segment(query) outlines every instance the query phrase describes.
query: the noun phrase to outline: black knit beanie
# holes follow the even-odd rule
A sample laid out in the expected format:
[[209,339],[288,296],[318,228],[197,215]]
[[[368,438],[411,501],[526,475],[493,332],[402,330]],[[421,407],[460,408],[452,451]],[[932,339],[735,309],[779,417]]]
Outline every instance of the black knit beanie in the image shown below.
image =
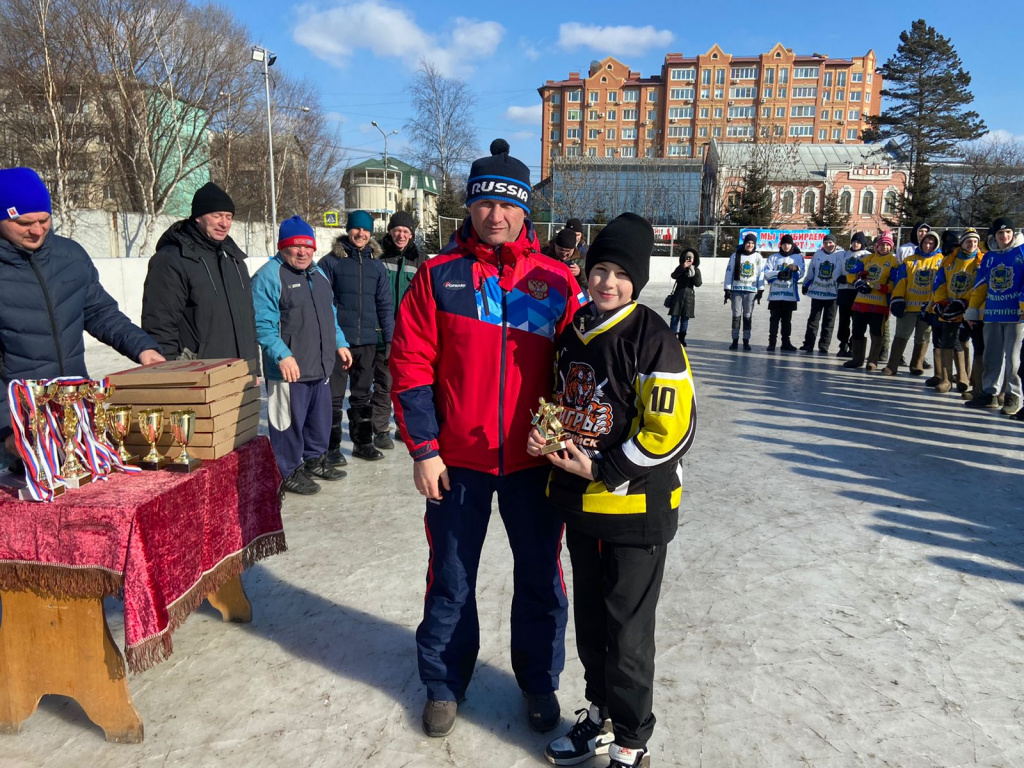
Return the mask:
[[224,212],[235,213],[235,206],[231,197],[223,190],[212,182],[208,182],[196,191],[192,201],[191,216],[194,219],[209,213]]
[[782,235],[779,241],[779,244],[787,244],[794,245],[794,240],[791,234],[786,234]]
[[391,216],[387,226],[387,232],[396,227],[405,227],[414,232],[416,228],[416,223],[414,218],[408,213],[404,211],[397,211]]
[[569,218],[566,222],[565,227],[576,232],[580,234],[584,234],[584,226],[581,220],[578,218],[572,217],[574,218]]
[[465,203],[467,207],[479,200],[500,200],[514,203],[530,214],[530,195],[531,189],[529,169],[524,163],[508,154],[510,149],[509,144],[503,139],[495,139],[490,146],[490,156],[478,159],[472,163],[467,183],[467,194]]
[[576,233],[572,230],[568,228],[564,228],[557,233],[554,239],[554,243],[559,247],[568,249],[569,248],[576,248]]
[[870,248],[870,240],[865,233],[858,231],[851,238],[851,246],[853,242],[859,242],[864,249]]
[[586,268],[588,276],[594,265],[603,262],[613,263],[621,267],[629,275],[633,285],[632,299],[636,300],[641,291],[649,281],[650,269],[650,261],[654,243],[654,233],[652,225],[645,219],[634,213],[626,212],[617,217],[602,229],[587,251]]
[[1005,215],[994,220],[991,227],[991,231],[993,234],[1002,229],[1010,229],[1015,231],[1016,229],[1011,219]]

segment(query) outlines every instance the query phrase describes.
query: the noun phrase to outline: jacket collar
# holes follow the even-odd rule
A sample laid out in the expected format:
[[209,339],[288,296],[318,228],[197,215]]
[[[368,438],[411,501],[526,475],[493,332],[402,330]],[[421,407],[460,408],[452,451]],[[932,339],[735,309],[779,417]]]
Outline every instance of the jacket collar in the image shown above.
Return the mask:
[[0,262],[4,263],[15,264],[23,263],[28,259],[33,258],[44,257],[48,255],[53,238],[56,236],[51,228],[48,232],[39,248],[34,251],[29,251],[18,247],[6,239],[0,238]]
[[157,251],[169,244],[177,244],[182,257],[198,262],[202,257],[202,252],[217,253],[222,250],[225,255],[236,260],[242,260],[246,258],[246,254],[241,250],[230,236],[219,242],[210,239],[188,218],[175,223],[168,228],[160,238],[156,247]]
[[332,248],[333,255],[339,258],[379,258],[381,254],[381,246],[371,237],[366,246],[361,249],[357,249],[347,234],[339,237],[334,241]]
[[481,241],[472,226],[471,220],[468,216],[462,227],[455,235],[455,240],[459,248],[475,257],[480,261],[496,267],[503,266],[514,266],[522,258],[530,254],[539,252],[538,243],[532,224],[529,219],[524,220],[524,225],[516,240],[497,246],[491,246]]

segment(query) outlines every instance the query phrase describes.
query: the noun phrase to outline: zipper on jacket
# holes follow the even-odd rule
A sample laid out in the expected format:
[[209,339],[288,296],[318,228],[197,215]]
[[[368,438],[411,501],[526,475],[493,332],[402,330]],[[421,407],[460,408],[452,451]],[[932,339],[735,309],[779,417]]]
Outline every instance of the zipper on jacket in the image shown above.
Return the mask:
[[503,457],[504,439],[503,429],[504,425],[504,404],[506,365],[507,339],[508,328],[507,323],[507,292],[500,282],[504,266],[501,261],[501,252],[502,246],[499,245],[495,252],[498,257],[498,267],[499,285],[502,291],[502,336],[500,357],[498,417],[499,421],[498,440],[498,476],[504,476],[504,461]]
[[363,300],[363,260],[361,251],[357,251],[358,270],[357,277],[357,288],[358,292],[357,305],[357,339],[361,341],[362,337],[362,322]]
[[63,352],[61,346],[52,302],[42,275],[34,261],[33,257],[29,256],[28,261],[40,285],[44,298],[49,318],[53,339],[55,344],[59,373],[60,377],[65,375]]
[[[323,328],[316,305],[314,279],[315,274],[311,268],[304,271],[310,292],[311,301],[313,308],[314,315],[316,319],[318,327],[318,336],[322,346],[323,332]],[[330,376],[331,372],[324,370],[324,377],[327,378]],[[332,340],[332,349],[336,343],[336,338]],[[321,362],[323,368],[322,356],[322,352],[320,356]]]
[[484,313],[487,317],[491,314],[490,311],[486,288],[486,279],[481,275],[479,282],[478,287],[481,292]]

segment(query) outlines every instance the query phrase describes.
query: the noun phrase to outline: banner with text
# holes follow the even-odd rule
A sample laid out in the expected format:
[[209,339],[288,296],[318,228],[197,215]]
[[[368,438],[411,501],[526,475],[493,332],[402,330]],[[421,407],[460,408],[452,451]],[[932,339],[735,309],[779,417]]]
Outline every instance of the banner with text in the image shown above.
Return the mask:
[[764,252],[777,252],[780,238],[785,234],[791,235],[795,246],[808,258],[821,248],[824,236],[829,233],[828,229],[793,230],[783,229],[741,229],[740,234],[740,241],[748,233],[753,233],[758,237],[757,250]]

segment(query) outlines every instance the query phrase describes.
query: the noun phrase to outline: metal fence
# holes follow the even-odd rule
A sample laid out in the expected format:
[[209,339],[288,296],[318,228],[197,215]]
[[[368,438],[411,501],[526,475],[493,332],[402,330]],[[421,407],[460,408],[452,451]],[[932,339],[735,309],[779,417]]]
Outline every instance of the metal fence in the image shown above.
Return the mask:
[[[734,251],[738,243],[741,227],[721,225],[704,226],[700,225],[682,225],[667,223],[655,225],[656,240],[654,256],[678,255],[685,247],[695,248],[702,258],[727,257]],[[541,223],[535,221],[534,225],[540,244],[548,243],[565,226],[563,222]],[[445,245],[464,220],[439,216],[440,242]],[[910,239],[912,232],[910,227],[890,229],[897,247]],[[584,242],[591,242],[604,225],[600,224],[584,224]],[[840,247],[847,248],[854,230],[836,233],[837,240]],[[940,236],[947,230],[962,231],[962,227],[932,227]],[[865,231],[873,241],[881,231]],[[986,225],[974,227],[984,236],[987,229]],[[779,229],[804,229],[804,227],[779,227]]]

